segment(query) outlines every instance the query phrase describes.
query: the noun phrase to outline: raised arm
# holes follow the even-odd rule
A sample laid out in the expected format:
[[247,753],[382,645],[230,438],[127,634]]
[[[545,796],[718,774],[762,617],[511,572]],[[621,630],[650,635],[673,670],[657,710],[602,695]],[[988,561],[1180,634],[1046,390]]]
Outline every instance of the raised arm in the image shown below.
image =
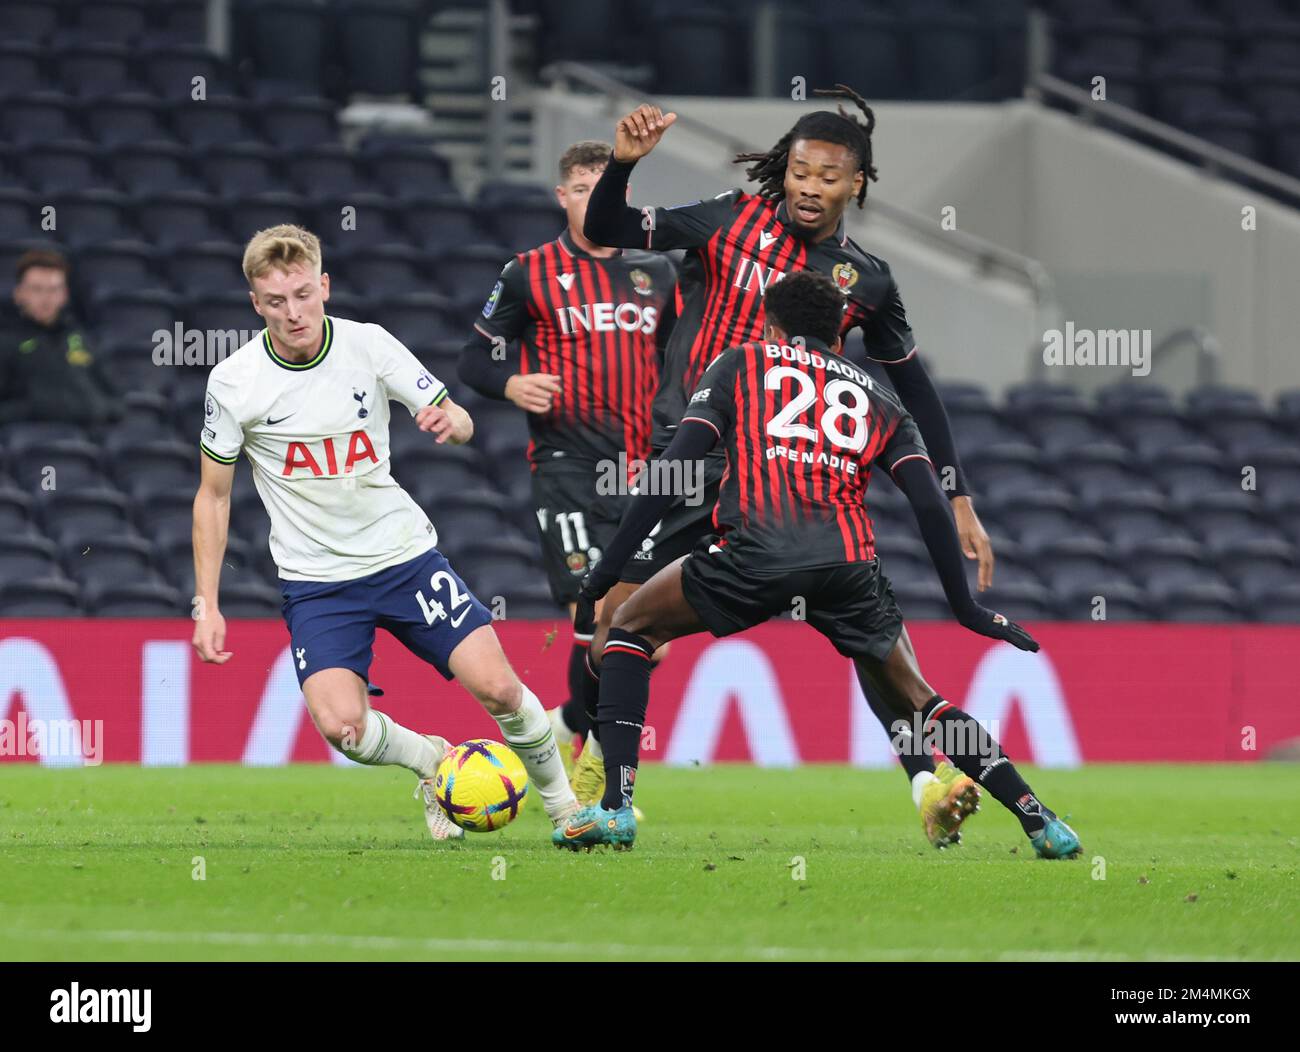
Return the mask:
[[909,500],[924,542],[938,574],[950,607],[959,623],[978,634],[1006,641],[1023,650],[1038,651],[1039,645],[1023,628],[1003,616],[983,607],[972,598],[966,579],[961,547],[949,503],[940,488],[930,462],[920,456],[907,458],[894,465],[892,475]]

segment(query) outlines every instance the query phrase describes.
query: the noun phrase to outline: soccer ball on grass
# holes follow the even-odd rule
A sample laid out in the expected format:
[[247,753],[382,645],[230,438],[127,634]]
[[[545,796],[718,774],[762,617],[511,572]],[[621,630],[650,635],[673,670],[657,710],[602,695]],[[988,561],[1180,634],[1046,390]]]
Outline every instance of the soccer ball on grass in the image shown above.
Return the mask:
[[516,754],[505,745],[491,740],[475,739],[463,743],[448,752],[438,767],[434,784],[437,801],[454,823],[469,832],[488,832],[502,828],[516,818],[526,802],[529,786],[526,770]]

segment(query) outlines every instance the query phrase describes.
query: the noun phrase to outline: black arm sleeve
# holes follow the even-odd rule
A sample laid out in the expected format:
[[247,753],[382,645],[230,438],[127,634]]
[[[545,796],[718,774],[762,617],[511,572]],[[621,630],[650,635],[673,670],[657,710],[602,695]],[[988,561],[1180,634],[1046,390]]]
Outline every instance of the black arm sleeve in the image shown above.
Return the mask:
[[913,354],[906,360],[894,363],[884,363],[884,367],[898,397],[913,418],[920,431],[935,467],[942,477],[946,468],[950,468],[953,484],[946,496],[969,496],[969,490],[959,459],[949,420],[937,390],[917,355]]
[[642,211],[626,204],[628,181],[635,163],[617,162],[612,155],[590,195],[583,231],[584,235],[595,244],[608,247],[647,248],[647,232]]
[[950,505],[939,486],[930,463],[919,458],[900,461],[892,475],[909,500],[924,542],[938,574],[948,602],[959,621],[975,607],[965,575],[965,565]]
[[[603,583],[611,585],[617,581],[626,563],[671,505],[676,498],[673,493],[654,493],[644,492],[634,497],[623,517],[615,536],[605,548],[599,563],[593,572]],[[684,420],[678,427],[671,441],[657,461],[665,462],[698,460],[711,451],[718,440],[718,434],[712,426],[699,420]]]
[[457,373],[462,382],[484,397],[499,400],[506,400],[505,387],[512,373],[511,365],[505,360],[497,361],[492,354],[494,343],[477,330],[461,350],[457,364]]

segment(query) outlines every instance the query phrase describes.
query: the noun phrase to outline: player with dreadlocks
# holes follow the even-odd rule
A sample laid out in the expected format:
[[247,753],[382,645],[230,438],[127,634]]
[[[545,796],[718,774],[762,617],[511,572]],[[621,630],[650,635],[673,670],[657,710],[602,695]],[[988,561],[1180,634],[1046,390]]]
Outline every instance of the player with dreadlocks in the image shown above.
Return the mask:
[[[677,116],[643,104],[618,122],[612,156],[591,195],[583,232],[594,244],[665,251],[685,248],[701,279],[683,305],[667,348],[653,405],[652,445],[658,455],[671,441],[689,398],[709,364],[728,347],[764,339],[764,290],[790,273],[811,269],[829,275],[845,298],[840,336],[860,327],[868,358],[883,366],[902,404],[917,424],[947,494],[966,558],[978,559],[980,590],[992,584],[993,557],[988,539],[973,508],[943,405],[919,357],[896,283],[886,263],[861,249],[847,234],[844,212],[851,199],[864,206],[868,183],[876,179],[871,140],[876,118],[864,99],[847,86],[815,91],[816,95],[852,102],[862,116],[825,110],[804,114],[768,152],[738,155],[758,192],[727,191],[710,200],[669,208],[628,208],[625,190],[634,164],[654,148]],[[678,499],[624,568],[619,585],[609,592],[589,654],[588,711],[595,715],[599,656],[617,606],[658,571],[686,555],[714,527],[712,511],[726,467],[726,455],[716,448],[705,463],[703,500]],[[945,764],[937,767],[922,743],[899,750],[929,841],[940,847],[956,842],[977,790],[969,778]],[[575,792],[586,803],[600,759],[599,743],[574,772]],[[864,694],[888,732],[896,717],[864,680]],[[806,430],[818,421],[800,417],[792,425]]]

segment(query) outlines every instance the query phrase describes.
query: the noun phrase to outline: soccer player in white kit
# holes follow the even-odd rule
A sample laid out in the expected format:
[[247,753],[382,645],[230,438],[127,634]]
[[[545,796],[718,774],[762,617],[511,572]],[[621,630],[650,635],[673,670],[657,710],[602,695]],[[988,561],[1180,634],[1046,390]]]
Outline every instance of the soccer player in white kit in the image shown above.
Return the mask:
[[242,263],[253,305],[267,329],[213,368],[209,377],[201,442],[201,478],[192,513],[197,602],[193,644],[203,661],[222,665],[231,658],[219,604],[219,578],[226,542],[235,461],[242,450],[252,466],[254,482],[271,519],[270,548],[280,574],[294,663],[310,715],[331,746],[363,765],[403,765],[418,776],[430,833],[437,840],[463,835],[436,802],[432,779],[448,747],[446,739],[409,730],[369,704],[368,676],[376,627],[382,627],[448,679],[456,678],[496,720],[506,743],[520,756],[552,822],[558,824],[577,809],[545,709],[511,669],[491,625],[491,616],[437,549],[437,532],[426,514],[389,474],[389,401],[401,402],[436,442],[466,443],[474,433],[471,418],[403,344],[380,326],[327,317],[330,277],[322,272],[319,239],[301,227],[282,225],[259,231],[248,243]]

